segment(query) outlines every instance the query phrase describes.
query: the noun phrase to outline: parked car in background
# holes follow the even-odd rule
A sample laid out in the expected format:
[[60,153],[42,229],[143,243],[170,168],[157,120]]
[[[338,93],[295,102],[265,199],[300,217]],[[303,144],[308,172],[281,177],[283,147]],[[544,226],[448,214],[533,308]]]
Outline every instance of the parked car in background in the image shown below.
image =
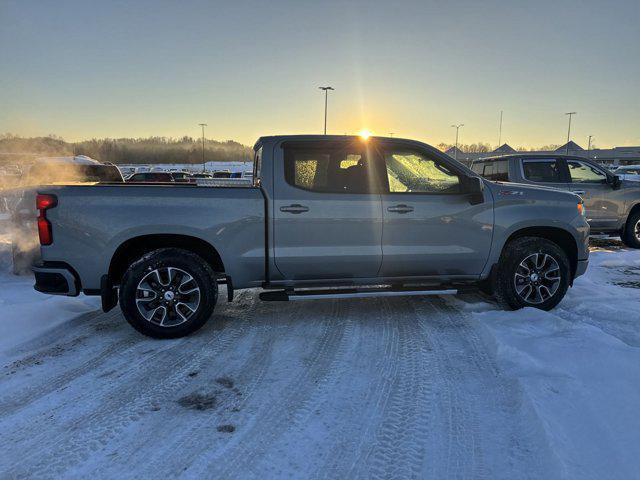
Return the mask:
[[573,192],[583,197],[587,217],[592,233],[618,234],[626,245],[633,248],[640,248],[640,183],[624,180],[616,173],[612,173],[592,160],[576,156],[531,154],[522,153],[495,157],[489,157],[474,161],[472,170],[489,180],[501,182],[512,182],[550,187]]
[[212,174],[212,178],[231,178],[231,172],[228,170],[222,170],[220,171],[214,171]]
[[621,179],[625,180],[640,181],[640,165],[626,165],[618,167],[614,172],[616,176],[617,174]]
[[118,166],[119,169],[124,178],[126,178],[131,175],[135,173],[136,173],[136,167],[130,166]]
[[18,165],[6,165],[1,168],[3,174],[10,175],[21,176],[22,174],[22,170],[20,166]]
[[212,174],[205,172],[197,172],[199,173],[195,173],[191,174],[191,178],[194,179],[209,179],[213,178]]
[[0,167],[0,189],[15,187],[19,184],[22,174],[20,167],[16,165],[5,165]]
[[121,183],[124,181],[119,169],[114,164],[107,164],[82,156],[74,157],[48,158],[38,160],[32,165],[28,169],[21,179],[20,186],[27,187],[48,184],[75,182],[112,182]]
[[192,177],[190,173],[186,172],[178,171],[171,171],[170,174],[176,183],[177,182],[184,183],[188,183],[192,181]]
[[174,178],[172,174],[168,172],[152,171],[150,172],[136,173],[127,178],[125,182],[132,183],[169,183],[174,182]]
[[105,312],[119,304],[130,325],[146,335],[163,338],[184,336],[200,328],[209,319],[218,299],[218,284],[227,284],[227,300],[232,301],[234,289],[267,288],[259,297],[266,301],[383,295],[447,295],[478,287],[492,293],[504,308],[534,307],[549,310],[559,303],[575,278],[585,272],[588,262],[588,228],[581,199],[576,194],[528,185],[502,185],[485,180],[438,150],[420,142],[396,138],[303,135],[263,137],[256,142],[253,184],[209,188],[196,184],[137,185],[88,187],[75,185],[42,188],[37,201],[42,220],[40,226],[43,262],[34,267],[37,291],[65,295],[100,295]]

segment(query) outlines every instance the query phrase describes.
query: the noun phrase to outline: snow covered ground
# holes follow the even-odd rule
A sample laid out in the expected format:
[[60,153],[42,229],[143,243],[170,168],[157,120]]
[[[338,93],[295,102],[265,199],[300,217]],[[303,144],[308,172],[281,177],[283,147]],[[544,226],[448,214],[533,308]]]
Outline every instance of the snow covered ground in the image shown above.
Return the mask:
[[88,297],[72,298],[40,294],[33,289],[34,279],[30,276],[16,276],[11,274],[10,240],[8,235],[0,235],[0,361],[2,361],[6,351],[19,344],[43,334],[49,329],[62,324],[79,315],[86,312],[95,311],[100,305],[99,299],[95,297]]
[[557,458],[560,473],[566,478],[640,478],[640,364],[640,252],[620,249],[620,243],[608,241],[593,248],[588,274],[579,279],[558,308],[551,312],[528,309],[518,312],[501,312],[485,302],[465,304],[462,308],[488,329],[487,344],[505,374],[517,379],[540,421],[551,450]]
[[623,249],[617,241],[595,242],[589,269],[554,312],[531,310],[502,312],[480,295],[440,298],[383,298],[261,304],[255,291],[241,291],[234,303],[217,305],[216,317],[195,336],[171,341],[155,341],[140,336],[125,323],[118,309],[103,315],[92,297],[70,299],[45,296],[31,292],[32,279],[9,276],[5,243],[0,242],[0,429],[0,478],[41,477],[96,478],[455,478],[637,478],[640,467],[640,277],[640,252]]

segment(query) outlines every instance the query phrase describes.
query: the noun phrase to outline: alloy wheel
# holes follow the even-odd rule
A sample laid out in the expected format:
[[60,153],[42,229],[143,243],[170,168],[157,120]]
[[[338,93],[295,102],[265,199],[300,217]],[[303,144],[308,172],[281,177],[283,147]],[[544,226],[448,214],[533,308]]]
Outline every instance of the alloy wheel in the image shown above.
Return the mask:
[[182,269],[174,267],[162,267],[149,271],[138,284],[136,292],[136,305],[140,314],[148,321],[162,327],[175,327],[187,321],[197,310],[200,303],[201,295],[200,288],[192,275]]
[[528,256],[519,263],[514,276],[514,284],[517,295],[525,302],[531,304],[540,304],[551,298],[557,291],[561,283],[561,273],[559,265],[556,259],[549,254],[539,253],[535,253]]

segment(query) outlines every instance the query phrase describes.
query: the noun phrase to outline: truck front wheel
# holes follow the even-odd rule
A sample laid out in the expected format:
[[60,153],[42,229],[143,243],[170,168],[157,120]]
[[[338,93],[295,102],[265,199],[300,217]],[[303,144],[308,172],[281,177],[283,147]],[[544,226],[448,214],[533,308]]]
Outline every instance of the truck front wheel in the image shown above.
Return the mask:
[[127,321],[137,330],[145,335],[156,338],[176,338],[185,336],[201,328],[211,316],[217,300],[218,292],[215,274],[205,260],[190,251],[174,248],[166,248],[153,251],[145,255],[130,265],[123,277],[120,288],[120,306]]
[[532,307],[544,310],[549,310],[553,308],[562,300],[568,289],[570,281],[570,264],[566,253],[556,244],[546,239],[537,237],[522,237],[511,241],[505,246],[499,262],[494,295],[499,304],[506,309],[519,309],[525,307]]

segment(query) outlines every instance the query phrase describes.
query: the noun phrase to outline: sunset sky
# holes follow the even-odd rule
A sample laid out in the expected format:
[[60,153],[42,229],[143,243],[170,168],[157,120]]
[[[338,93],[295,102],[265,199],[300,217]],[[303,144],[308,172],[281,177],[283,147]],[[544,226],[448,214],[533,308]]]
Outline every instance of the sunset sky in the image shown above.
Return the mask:
[[499,111],[504,110],[503,140],[515,146],[537,146],[566,141],[567,111],[576,111],[571,138],[586,147],[588,134],[594,135],[596,146],[640,145],[640,1],[418,1],[412,2],[232,1],[0,1],[0,131],[29,136],[55,133],[70,141],[94,137],[199,135],[198,122],[208,122],[207,137],[221,140],[232,139],[251,145],[259,135],[286,133],[322,133],[324,103],[320,85],[334,86],[329,99],[329,133],[354,133],[365,127],[378,135],[394,134],[434,143],[454,141],[453,123],[463,123],[461,143],[497,143]]

